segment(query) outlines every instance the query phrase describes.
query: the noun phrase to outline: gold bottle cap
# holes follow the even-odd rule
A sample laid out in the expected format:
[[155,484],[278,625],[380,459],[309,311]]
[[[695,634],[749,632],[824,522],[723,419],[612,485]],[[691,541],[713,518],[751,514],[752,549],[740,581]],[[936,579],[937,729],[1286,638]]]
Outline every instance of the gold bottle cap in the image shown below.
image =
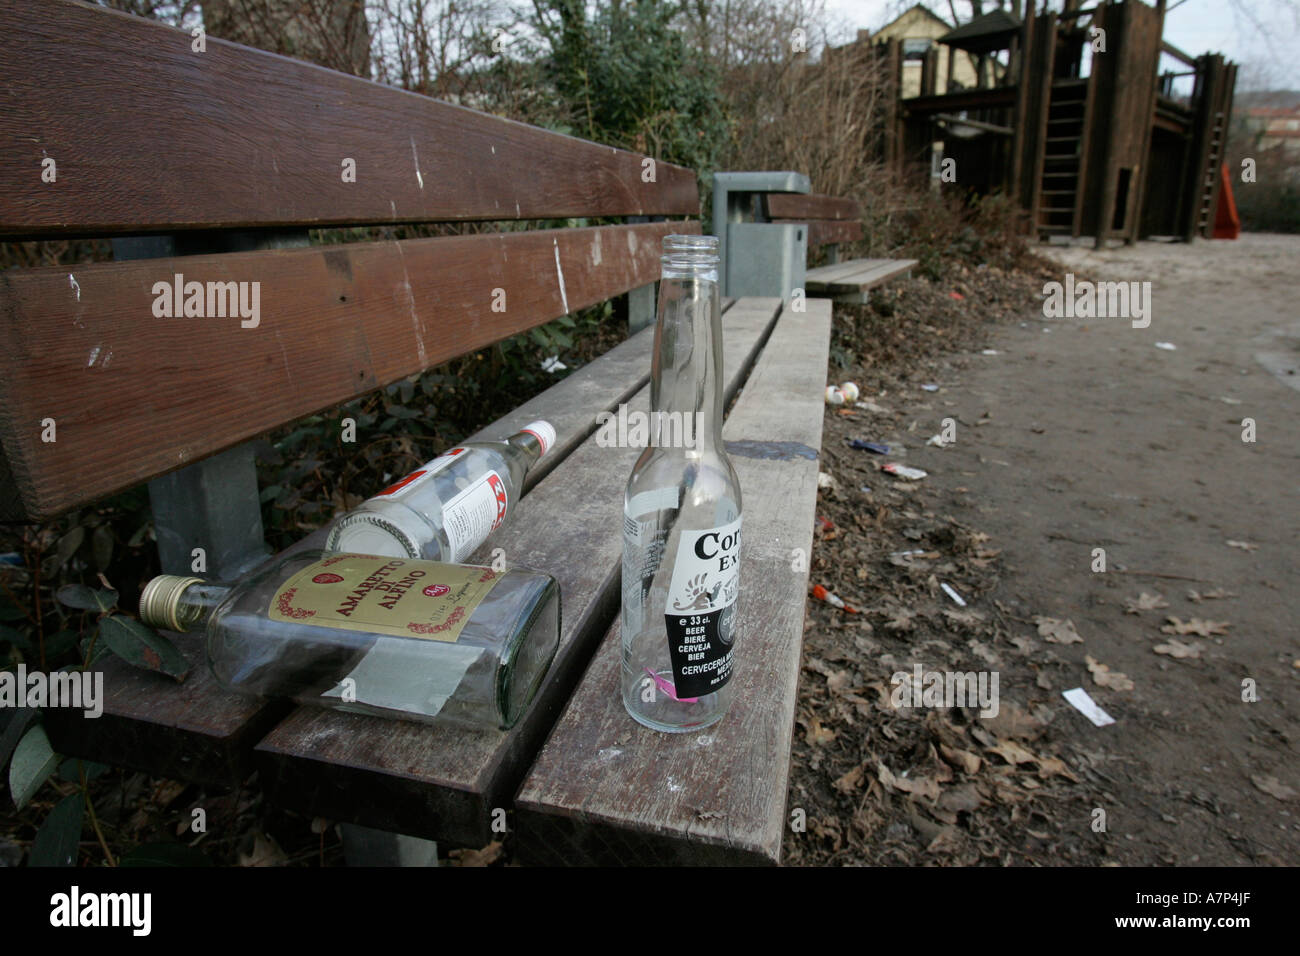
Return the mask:
[[150,580],[141,594],[139,605],[139,611],[142,622],[150,626],[175,631],[184,630],[176,615],[181,594],[192,584],[203,582],[201,578],[176,575],[159,575]]

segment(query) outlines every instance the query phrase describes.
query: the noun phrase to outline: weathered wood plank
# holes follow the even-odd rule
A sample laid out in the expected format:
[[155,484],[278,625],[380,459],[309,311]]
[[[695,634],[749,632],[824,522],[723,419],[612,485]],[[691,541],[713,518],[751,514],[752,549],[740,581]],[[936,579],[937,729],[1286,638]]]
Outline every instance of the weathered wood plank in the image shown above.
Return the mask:
[[743,490],[745,527],[735,696],[730,713],[710,729],[694,734],[662,734],[640,727],[625,713],[620,694],[621,639],[617,622],[611,627],[517,795],[515,811],[520,860],[536,863],[778,863],[783,832],[808,572],[792,570],[797,549],[810,554],[823,414],[821,387],[828,355],[832,303],[813,300],[805,313],[784,312],[723,430]]
[[[699,202],[695,173],[687,168],[654,161],[654,182],[646,182],[642,157],[209,37],[204,52],[194,52],[190,34],[159,23],[67,0],[10,0],[0,6],[0,236],[9,238],[219,228],[637,215],[697,215]],[[44,182],[42,162],[53,158],[58,179]],[[355,160],[355,182],[344,181],[345,160]]]
[[[105,694],[103,717],[87,720],[65,710],[49,715],[50,732],[58,752],[98,759],[177,779],[229,783],[231,778],[252,771],[254,745],[294,708],[286,702],[271,703],[224,691],[214,679],[202,654],[201,639],[193,635],[176,635],[175,640],[190,657],[195,669],[183,686],[161,676],[140,671],[112,657],[104,658]],[[648,381],[654,329],[647,329],[614,348],[501,419],[471,436],[469,440],[493,440],[512,433],[530,421],[545,417],[556,429],[556,445],[530,472],[525,487],[530,488],[592,433],[596,411],[615,408],[640,390]],[[285,553],[325,545],[323,528],[291,546]]]
[[821,220],[835,220],[848,221],[861,219],[861,205],[854,199],[818,194],[800,194],[770,193],[765,195],[768,215],[771,219],[784,219],[798,221]]
[[[501,548],[509,564],[545,570],[560,581],[563,613],[560,649],[536,701],[511,732],[474,732],[305,708],[299,709],[257,745],[257,756],[271,798],[279,804],[311,813],[456,844],[481,845],[494,837],[490,827],[493,808],[508,808],[512,794],[617,609],[621,547],[622,493],[639,449],[601,447],[592,436],[522,500],[511,520],[470,560],[487,564],[494,549]],[[724,378],[728,397],[733,395],[765,341],[780,305],[779,299],[741,299],[724,316]],[[628,402],[631,410],[648,410],[648,386]]]
[[808,227],[808,247],[812,248],[833,243],[849,242],[862,239],[864,235],[862,224],[856,221],[809,220],[794,219],[774,219],[773,222],[786,223],[806,223]]
[[805,281],[805,288],[808,294],[831,296],[861,293],[908,272],[917,264],[917,260],[901,259],[897,260],[860,260],[809,271]]
[[[142,260],[0,273],[0,441],[17,493],[0,487],[0,520],[40,519],[141,482],[301,417],[656,279],[661,237],[672,232],[699,232],[698,222],[663,222]],[[258,318],[156,318],[154,283],[172,284],[179,273],[186,283],[245,283],[238,288],[260,293]],[[55,421],[57,441],[43,441],[44,421]]]
[[137,669],[111,654],[101,658],[94,668],[104,674],[103,714],[92,719],[79,710],[52,707],[45,711],[43,722],[56,752],[175,779],[237,787],[253,770],[252,747],[292,709],[288,702],[263,700],[223,690],[211,673],[205,657],[203,636],[192,634],[168,634],[193,667],[182,685],[163,675]]

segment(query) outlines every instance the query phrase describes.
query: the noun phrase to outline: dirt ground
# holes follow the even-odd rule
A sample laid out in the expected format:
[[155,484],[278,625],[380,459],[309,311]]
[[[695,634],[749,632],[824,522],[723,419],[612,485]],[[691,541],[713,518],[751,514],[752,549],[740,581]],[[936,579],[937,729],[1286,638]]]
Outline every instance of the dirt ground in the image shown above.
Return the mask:
[[[827,408],[822,467],[834,484],[821,492],[812,579],[859,611],[855,615],[810,598],[790,806],[807,811],[807,832],[787,836],[788,864],[1271,865],[1300,863],[1299,642],[1291,601],[1300,590],[1300,369],[1300,313],[1295,296],[1300,236],[1246,235],[1236,242],[1148,243],[1110,249],[1039,247],[1055,263],[1034,281],[1009,292],[999,320],[960,332],[960,312],[1002,284],[974,274],[928,304],[934,318],[909,325],[858,318],[859,353],[847,369],[831,368],[828,381],[856,380],[869,407]],[[1152,282],[1151,326],[1137,329],[1126,319],[1046,319],[1033,301],[1044,279],[1066,274]],[[976,708],[893,707],[894,675],[917,664],[925,671],[985,672],[999,677],[999,714],[980,718]],[[1082,687],[1116,722],[1098,728],[1061,696]],[[907,339],[912,335],[957,346],[945,356],[907,358]],[[926,292],[909,281],[876,299],[876,312]],[[919,481],[896,480],[878,469],[891,460],[929,473]],[[888,444],[888,456],[849,447],[850,437]],[[942,431],[951,418],[950,445],[926,444]],[[1243,441],[1243,419],[1254,420],[1255,441]],[[940,588],[945,582],[967,602],[963,609]]]

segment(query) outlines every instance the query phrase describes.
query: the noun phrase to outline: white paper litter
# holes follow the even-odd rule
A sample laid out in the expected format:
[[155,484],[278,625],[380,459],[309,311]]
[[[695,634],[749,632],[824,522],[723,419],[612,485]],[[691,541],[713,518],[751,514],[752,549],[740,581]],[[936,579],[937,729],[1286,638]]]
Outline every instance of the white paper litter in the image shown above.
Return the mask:
[[1165,350],[1176,350],[1177,346],[1172,343],[1168,342],[1156,342],[1155,347]]
[[919,480],[927,477],[927,472],[921,469],[917,469],[894,463],[889,463],[882,466],[881,470],[897,477],[910,480]]
[[567,365],[561,362],[558,355],[546,358],[542,361],[541,366],[542,370],[548,373],[553,373],[567,369]]
[[941,587],[950,598],[961,607],[967,607],[967,602],[951,586],[946,583],[941,582]]
[[1063,697],[1078,710],[1098,727],[1114,724],[1115,720],[1098,705],[1083,688],[1079,687],[1063,692]]

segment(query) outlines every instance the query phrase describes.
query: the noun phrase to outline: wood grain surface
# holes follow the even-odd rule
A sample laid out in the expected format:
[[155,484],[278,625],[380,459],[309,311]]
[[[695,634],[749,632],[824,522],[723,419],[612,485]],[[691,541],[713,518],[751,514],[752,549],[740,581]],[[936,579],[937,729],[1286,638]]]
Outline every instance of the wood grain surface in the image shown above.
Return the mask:
[[518,854],[522,862],[546,864],[778,863],[786,815],[785,809],[816,495],[823,412],[822,389],[829,347],[831,302],[809,299],[806,313],[784,312],[723,429],[744,496],[744,535],[734,699],[730,712],[716,725],[694,734],[665,734],[642,727],[625,712],[620,693],[621,646],[618,623],[611,626],[516,797]]
[[[5,0],[0,12],[0,238],[181,231],[189,229],[644,215],[699,215],[696,175],[689,169],[540,129],[210,37],[203,52],[195,52],[192,35],[159,23],[68,0]],[[57,177],[51,184],[42,179],[43,160],[54,159]],[[355,182],[344,181],[344,160],[355,161]]]
[[[0,442],[12,485],[0,488],[0,520],[43,519],[177,468],[269,430],[656,279],[661,237],[672,232],[699,232],[698,222],[662,222],[151,259],[0,273]],[[235,317],[157,317],[155,283],[174,283],[177,274],[187,283],[247,283],[249,305],[256,287],[260,304],[257,321]],[[55,442],[43,441],[46,421],[55,422]]]
[[[545,571],[559,580],[562,598],[561,648],[536,700],[511,732],[473,732],[300,707],[257,746],[258,765],[274,802],[312,815],[352,819],[361,824],[464,845],[480,846],[500,835],[490,831],[493,808],[508,808],[514,791],[617,610],[620,575],[623,489],[640,449],[601,447],[592,435],[523,498],[512,518],[469,560],[489,564],[493,550],[501,547],[509,564]],[[779,308],[779,299],[740,299],[724,315],[724,380],[728,397],[734,394],[763,346]],[[648,410],[648,385],[628,403],[631,410]],[[587,408],[594,427],[595,408]]]

